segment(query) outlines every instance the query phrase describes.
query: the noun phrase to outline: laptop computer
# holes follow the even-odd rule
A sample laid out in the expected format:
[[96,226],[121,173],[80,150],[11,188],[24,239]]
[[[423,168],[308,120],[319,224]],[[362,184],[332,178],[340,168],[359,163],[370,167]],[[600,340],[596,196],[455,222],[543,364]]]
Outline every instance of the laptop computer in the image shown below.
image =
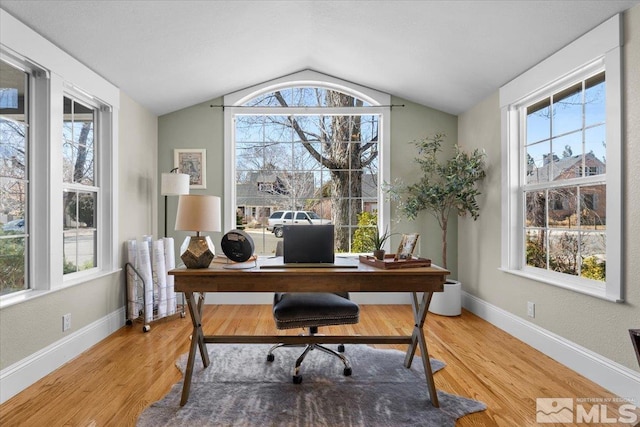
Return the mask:
[[334,248],[335,244],[334,235],[334,225],[283,225],[283,255],[285,264],[296,263],[334,263]]
[[351,268],[357,268],[357,265],[341,263],[336,264],[334,250],[335,245],[334,234],[334,225],[283,225],[283,264],[273,264],[261,265],[260,268]]

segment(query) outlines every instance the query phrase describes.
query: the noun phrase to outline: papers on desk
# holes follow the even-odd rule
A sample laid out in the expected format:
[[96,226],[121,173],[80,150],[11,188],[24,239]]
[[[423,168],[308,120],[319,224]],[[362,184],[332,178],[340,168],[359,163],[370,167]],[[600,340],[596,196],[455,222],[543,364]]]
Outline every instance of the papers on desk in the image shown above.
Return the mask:
[[[216,254],[216,255],[211,262],[211,263],[216,264],[244,264],[242,263],[236,263],[236,261],[231,261],[226,255],[222,254]],[[248,260],[244,261],[244,263],[250,262],[254,263],[258,259],[258,255],[251,255]]]

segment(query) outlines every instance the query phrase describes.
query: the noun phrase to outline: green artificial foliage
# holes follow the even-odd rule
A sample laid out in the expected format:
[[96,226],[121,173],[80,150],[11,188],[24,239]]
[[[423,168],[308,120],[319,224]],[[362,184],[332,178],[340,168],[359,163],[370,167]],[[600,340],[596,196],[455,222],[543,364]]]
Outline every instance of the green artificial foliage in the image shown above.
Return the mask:
[[373,233],[371,235],[371,244],[374,250],[382,250],[385,243],[391,236],[391,232],[390,234],[388,228],[381,234],[377,226],[376,226]]
[[427,211],[436,218],[442,231],[442,266],[447,267],[446,244],[448,220],[451,213],[455,213],[460,216],[470,215],[475,221],[479,216],[480,208],[476,198],[481,194],[476,185],[485,178],[485,151],[477,149],[470,153],[463,151],[458,145],[454,145],[454,153],[452,157],[442,160],[440,153],[445,134],[439,133],[434,136],[411,142],[418,148],[418,153],[414,160],[420,167],[420,178],[416,183],[408,185],[396,184],[386,188],[393,199],[398,201],[400,209],[407,218],[414,220],[421,211]]

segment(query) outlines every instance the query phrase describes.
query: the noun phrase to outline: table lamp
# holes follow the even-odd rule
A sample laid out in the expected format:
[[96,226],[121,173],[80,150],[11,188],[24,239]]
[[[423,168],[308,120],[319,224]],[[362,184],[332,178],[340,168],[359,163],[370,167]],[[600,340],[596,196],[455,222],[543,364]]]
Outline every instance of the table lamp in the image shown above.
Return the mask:
[[161,195],[165,196],[164,215],[164,237],[167,237],[167,196],[172,196],[189,194],[189,182],[190,178],[188,174],[178,173],[178,168],[174,168],[168,173],[162,173],[161,178]]
[[220,198],[216,196],[204,195],[180,195],[178,202],[175,230],[190,231],[195,231],[196,235],[187,237],[180,248],[181,258],[187,268],[207,268],[215,256],[215,248],[209,236],[200,236],[200,232],[207,231],[217,232],[221,231]]

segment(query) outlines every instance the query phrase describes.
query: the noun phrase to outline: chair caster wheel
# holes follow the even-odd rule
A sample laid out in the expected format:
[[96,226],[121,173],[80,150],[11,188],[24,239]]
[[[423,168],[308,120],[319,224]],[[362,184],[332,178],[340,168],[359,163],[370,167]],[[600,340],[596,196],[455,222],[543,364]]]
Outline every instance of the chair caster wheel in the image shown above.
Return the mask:
[[350,368],[344,368],[343,375],[346,376],[351,376],[352,374],[352,368],[348,367]]
[[272,354],[268,354],[267,357],[267,362],[273,362],[275,358],[276,357]]
[[345,346],[342,344],[341,343],[338,347],[338,352],[343,353],[345,352]]
[[293,378],[293,383],[296,384],[300,384],[302,381],[302,376],[300,375],[294,375]]
[[147,332],[149,332],[151,328],[150,329],[150,325],[144,325],[142,329],[142,331],[146,333]]

